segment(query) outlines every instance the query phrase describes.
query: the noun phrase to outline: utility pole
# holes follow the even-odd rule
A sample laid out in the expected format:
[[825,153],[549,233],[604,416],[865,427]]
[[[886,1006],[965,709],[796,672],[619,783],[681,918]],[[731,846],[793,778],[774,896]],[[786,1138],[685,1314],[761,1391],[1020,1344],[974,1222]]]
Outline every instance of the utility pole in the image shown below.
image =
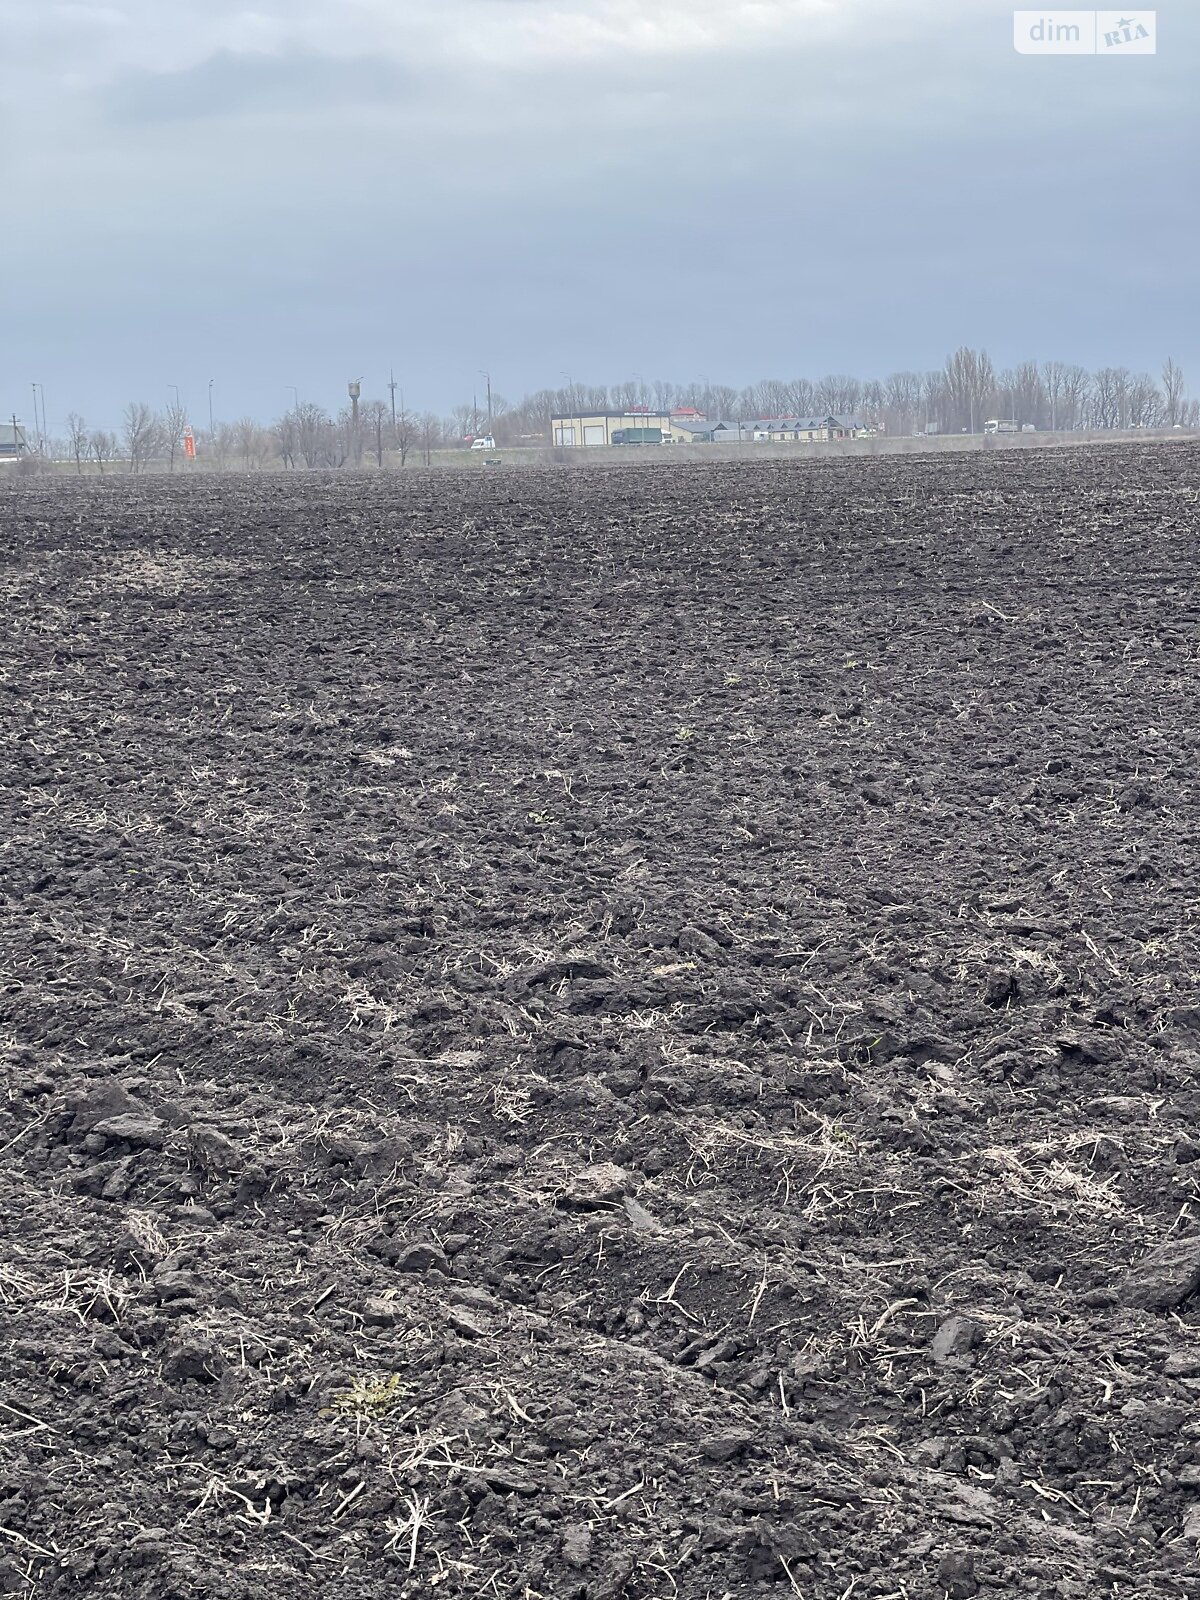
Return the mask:
[[491,436],[493,429],[493,410],[490,372],[480,368],[480,374],[484,376],[486,381],[487,416],[488,418],[488,432]]
[[397,419],[396,396],[397,384],[394,375],[394,368],[390,369],[389,386],[391,401],[391,414],[393,434],[395,434]]
[[210,444],[215,435],[213,400],[214,379],[210,377],[208,381],[208,402],[209,422]]
[[298,394],[298,390],[297,386],[291,385],[287,386],[293,394],[294,400],[294,411],[298,412],[300,404]]
[[473,418],[472,427],[472,434],[477,436],[478,430],[478,417],[477,394],[473,392],[473,399],[472,414]]
[[41,446],[41,433],[38,418],[38,384],[34,381],[31,385],[33,400],[34,426],[34,436],[36,446],[40,454]]
[[175,409],[177,413],[181,409],[180,398],[180,390],[178,385],[174,384],[169,384],[166,386],[174,392],[175,400]]
[[19,458],[22,453],[21,436],[19,430],[18,416],[13,412],[11,419],[13,431],[13,441],[15,454]]

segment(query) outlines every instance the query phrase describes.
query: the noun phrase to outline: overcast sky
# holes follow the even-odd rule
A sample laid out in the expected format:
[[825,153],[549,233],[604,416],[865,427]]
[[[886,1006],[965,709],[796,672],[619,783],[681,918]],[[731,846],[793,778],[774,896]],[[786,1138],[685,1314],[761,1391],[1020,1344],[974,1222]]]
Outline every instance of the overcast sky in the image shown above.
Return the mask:
[[238,0],[0,0],[0,266],[7,304],[0,325],[0,412],[28,412],[31,380],[44,384],[52,432],[71,408],[111,425],[131,397],[162,405],[175,383],[201,423],[212,377],[218,416],[276,416],[299,393],[336,407],[351,375],[382,396],[391,363],[411,405],[440,410],[469,397],[483,366],[508,398],[564,380],[616,381],[632,374],[731,382],[934,367],[960,342],[985,344],[999,366],[1030,356],[1157,369],[1173,353],[1200,394],[1197,262],[1200,257],[1200,3],[1172,0],[1158,7],[1159,54],[1132,60],[1016,55],[1010,7],[987,0]]

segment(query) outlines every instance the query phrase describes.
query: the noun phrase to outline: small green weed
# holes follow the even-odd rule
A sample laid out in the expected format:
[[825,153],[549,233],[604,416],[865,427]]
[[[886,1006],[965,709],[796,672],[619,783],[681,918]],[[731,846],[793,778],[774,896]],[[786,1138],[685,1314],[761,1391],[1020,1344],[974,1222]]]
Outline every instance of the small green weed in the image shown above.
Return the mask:
[[333,1397],[330,1404],[322,1410],[321,1415],[336,1415],[353,1416],[361,1420],[377,1419],[387,1415],[402,1402],[402,1380],[398,1373],[385,1378],[374,1380],[356,1377],[347,1391]]

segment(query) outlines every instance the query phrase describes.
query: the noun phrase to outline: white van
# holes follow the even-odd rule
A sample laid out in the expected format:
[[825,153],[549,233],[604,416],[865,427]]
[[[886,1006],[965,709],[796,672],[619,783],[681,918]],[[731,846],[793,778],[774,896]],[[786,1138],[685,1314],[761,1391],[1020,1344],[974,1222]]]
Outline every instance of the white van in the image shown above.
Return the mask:
[[470,450],[492,450],[496,448],[493,436],[489,435],[481,437],[476,437],[472,442],[470,446]]

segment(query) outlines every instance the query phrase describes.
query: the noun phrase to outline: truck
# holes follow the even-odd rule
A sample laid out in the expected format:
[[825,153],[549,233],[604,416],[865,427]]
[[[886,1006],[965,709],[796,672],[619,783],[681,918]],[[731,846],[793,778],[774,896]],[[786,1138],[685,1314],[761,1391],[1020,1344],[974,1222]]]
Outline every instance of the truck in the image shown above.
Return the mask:
[[614,430],[610,439],[613,445],[661,445],[664,441],[662,427],[635,427]]
[[989,419],[984,423],[984,435],[997,434],[1005,434],[1016,433],[1020,431],[1018,423],[1012,420]]

